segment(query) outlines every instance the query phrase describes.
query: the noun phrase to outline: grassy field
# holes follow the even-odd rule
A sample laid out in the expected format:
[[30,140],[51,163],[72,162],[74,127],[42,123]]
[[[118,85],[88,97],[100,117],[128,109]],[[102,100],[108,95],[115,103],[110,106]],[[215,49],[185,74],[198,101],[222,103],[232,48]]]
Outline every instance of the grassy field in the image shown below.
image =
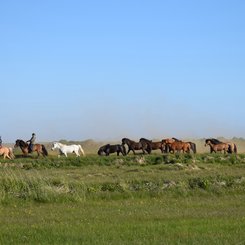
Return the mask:
[[121,157],[114,156],[106,157],[99,157],[94,155],[78,158],[72,157],[59,159],[54,155],[47,158],[36,159],[34,154],[28,158],[23,158],[17,154],[17,158],[13,160],[0,160],[0,244],[208,244],[245,244],[245,155],[199,154],[195,155],[164,155],[156,154],[144,156],[140,155]]

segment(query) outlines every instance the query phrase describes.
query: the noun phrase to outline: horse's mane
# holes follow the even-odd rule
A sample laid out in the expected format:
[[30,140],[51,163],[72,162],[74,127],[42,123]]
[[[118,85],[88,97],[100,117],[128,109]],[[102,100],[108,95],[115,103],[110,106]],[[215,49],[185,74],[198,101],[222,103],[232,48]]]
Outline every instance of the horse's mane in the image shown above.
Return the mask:
[[145,138],[140,138],[139,142],[140,141],[146,141],[150,143],[151,142],[153,141],[151,140],[149,140]]
[[172,137],[172,139],[178,142],[182,142],[182,141],[176,138]]
[[212,144],[217,144],[224,143],[222,142],[217,139],[213,138],[208,138],[210,139],[206,139],[205,142],[206,144],[209,140]]
[[25,140],[20,139],[18,139],[15,141],[20,143],[18,144],[21,146],[27,147],[26,146],[29,144],[24,141]]
[[21,139],[17,139],[16,141],[18,141],[22,143],[23,141],[25,144],[25,141]]
[[123,137],[122,142],[125,141],[133,142],[134,143],[136,141],[131,140],[128,138],[124,138]]

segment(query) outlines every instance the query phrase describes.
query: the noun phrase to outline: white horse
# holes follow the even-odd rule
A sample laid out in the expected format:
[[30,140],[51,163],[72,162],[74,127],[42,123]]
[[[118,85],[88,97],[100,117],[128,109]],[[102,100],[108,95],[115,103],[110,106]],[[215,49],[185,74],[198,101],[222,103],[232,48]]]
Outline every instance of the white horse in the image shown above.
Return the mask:
[[53,147],[51,149],[52,151],[56,149],[59,149],[59,153],[60,153],[58,156],[59,158],[61,154],[65,155],[67,158],[67,153],[75,153],[78,158],[80,156],[79,151],[79,149],[84,157],[85,155],[85,153],[81,146],[82,145],[74,145],[76,144],[70,145],[66,145],[58,142],[54,142],[53,145]]

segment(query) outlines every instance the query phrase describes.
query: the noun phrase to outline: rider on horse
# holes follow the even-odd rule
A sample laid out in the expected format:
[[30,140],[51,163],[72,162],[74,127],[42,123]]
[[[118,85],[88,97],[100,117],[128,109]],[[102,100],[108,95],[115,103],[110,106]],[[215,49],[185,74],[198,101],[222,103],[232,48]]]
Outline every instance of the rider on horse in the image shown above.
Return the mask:
[[0,148],[2,148],[2,140],[0,135]]
[[30,142],[28,147],[28,151],[30,154],[33,150],[33,146],[35,142],[36,138],[36,137],[35,133],[32,133],[32,136],[30,140],[26,141],[26,143]]

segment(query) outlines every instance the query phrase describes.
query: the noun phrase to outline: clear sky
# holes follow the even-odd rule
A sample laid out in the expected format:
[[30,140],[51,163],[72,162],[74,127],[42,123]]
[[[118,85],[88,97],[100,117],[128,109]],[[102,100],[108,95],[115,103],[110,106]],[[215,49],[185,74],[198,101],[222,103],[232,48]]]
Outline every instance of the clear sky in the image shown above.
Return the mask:
[[207,0],[203,1],[189,0],[147,0],[93,0],[89,1],[73,0],[56,0],[28,1],[9,0],[0,2],[0,71],[1,105],[0,134],[5,142],[13,142],[18,138],[29,139],[34,131],[37,136],[37,141],[50,141],[62,139],[73,140],[93,139],[98,140],[118,139],[125,137],[136,139],[140,137],[157,138],[168,137],[191,138],[224,136],[229,138],[234,137],[245,137],[245,5],[244,0]]

